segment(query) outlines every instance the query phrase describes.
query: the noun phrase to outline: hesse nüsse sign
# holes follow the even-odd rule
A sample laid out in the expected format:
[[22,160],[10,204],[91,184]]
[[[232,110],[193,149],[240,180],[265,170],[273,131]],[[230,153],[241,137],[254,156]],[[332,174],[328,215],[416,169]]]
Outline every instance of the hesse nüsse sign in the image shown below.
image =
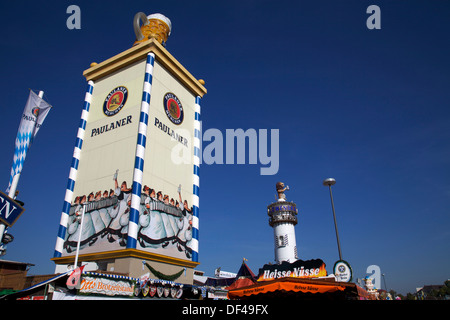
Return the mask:
[[316,259],[314,260],[308,260],[306,261],[300,260],[290,263],[285,261],[280,264],[272,265],[265,265],[259,269],[258,281],[268,281],[286,277],[301,278],[314,278],[327,276],[326,267],[325,263],[320,259]]

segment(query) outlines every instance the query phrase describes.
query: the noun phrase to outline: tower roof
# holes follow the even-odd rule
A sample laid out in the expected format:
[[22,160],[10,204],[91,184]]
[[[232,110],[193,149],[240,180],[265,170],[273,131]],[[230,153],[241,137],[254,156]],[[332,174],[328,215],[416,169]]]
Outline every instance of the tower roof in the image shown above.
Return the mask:
[[254,284],[256,281],[256,276],[246,264],[244,260],[235,278],[235,280],[231,285],[226,288],[226,290],[231,290],[239,288],[248,286]]
[[244,260],[237,274],[236,278],[238,279],[241,277],[256,279],[256,277],[254,273],[251,270],[246,264]]

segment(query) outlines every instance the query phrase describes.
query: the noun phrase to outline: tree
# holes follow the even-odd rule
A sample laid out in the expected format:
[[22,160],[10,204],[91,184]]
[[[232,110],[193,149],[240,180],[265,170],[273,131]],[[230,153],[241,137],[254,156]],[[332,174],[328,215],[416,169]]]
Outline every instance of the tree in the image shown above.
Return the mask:
[[416,300],[416,296],[415,295],[411,293],[407,293],[406,298],[406,300]]
[[446,295],[450,295],[450,280],[446,280],[444,283],[444,285],[439,289],[438,296],[441,298],[445,298]]
[[389,292],[391,295],[394,300],[397,295],[398,295],[396,291],[391,289]]

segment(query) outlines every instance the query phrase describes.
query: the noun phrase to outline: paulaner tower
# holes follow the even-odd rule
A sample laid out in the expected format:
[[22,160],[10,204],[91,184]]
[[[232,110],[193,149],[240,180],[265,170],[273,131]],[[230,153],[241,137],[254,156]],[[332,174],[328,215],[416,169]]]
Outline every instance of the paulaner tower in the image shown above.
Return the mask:
[[277,182],[276,187],[278,198],[277,202],[270,204],[267,208],[269,217],[269,225],[274,229],[274,237],[275,259],[278,264],[282,263],[284,260],[290,263],[298,261],[295,232],[295,226],[297,223],[297,217],[298,211],[295,203],[287,201],[283,191],[289,190],[288,186],[285,187],[283,182]]
[[162,14],[147,15],[141,12],[135,15],[133,23],[136,38],[126,50],[98,63],[93,63],[83,73],[88,83],[65,195],[53,260],[56,264],[56,272],[67,271],[67,265],[86,263],[94,270],[123,273],[133,277],[140,277],[150,272],[149,278],[170,279],[187,284],[193,284],[193,268],[198,265],[199,231],[200,102],[206,91],[203,80],[195,78],[165,47],[168,37],[172,31],[172,22]]

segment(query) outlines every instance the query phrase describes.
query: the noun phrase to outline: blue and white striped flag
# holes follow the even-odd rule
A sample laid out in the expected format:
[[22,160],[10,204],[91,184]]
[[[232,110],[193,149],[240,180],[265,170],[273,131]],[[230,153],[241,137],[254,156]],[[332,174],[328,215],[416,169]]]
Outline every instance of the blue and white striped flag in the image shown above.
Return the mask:
[[51,106],[31,90],[30,89],[30,94],[21,119],[15,143],[15,150],[13,160],[13,164],[11,170],[11,174],[8,188],[7,189],[7,193],[9,192],[14,176],[21,173],[26,154],[29,147],[43,122],[51,108]]

